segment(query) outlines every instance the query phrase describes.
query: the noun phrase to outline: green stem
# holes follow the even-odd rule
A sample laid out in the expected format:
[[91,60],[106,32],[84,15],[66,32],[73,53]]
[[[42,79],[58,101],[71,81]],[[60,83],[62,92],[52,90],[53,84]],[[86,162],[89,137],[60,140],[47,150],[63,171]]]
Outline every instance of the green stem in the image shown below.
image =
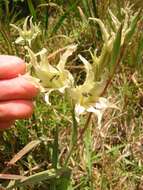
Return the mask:
[[54,130],[54,136],[53,151],[52,160],[53,168],[56,169],[57,169],[58,161],[59,149],[58,151],[59,147],[59,142],[58,144],[59,136],[59,131],[58,124]]
[[71,138],[70,148],[69,152],[65,161],[64,167],[66,167],[73,152],[75,147],[76,144],[77,146],[77,139],[78,129],[77,131],[78,127],[76,119],[74,110],[74,106],[73,105],[72,114],[72,118],[73,124]]
[[112,73],[111,74],[109,78],[103,91],[101,94],[102,97],[106,92],[111,83],[115,73],[116,73],[116,71],[120,63],[124,56],[126,49],[126,45],[123,45],[123,47],[121,49],[120,55],[117,59],[116,64],[115,62],[115,66]]
[[86,122],[81,132],[80,131],[80,136],[79,136],[78,140],[79,142],[82,138],[84,134],[90,123],[91,118],[92,114],[93,113],[89,113],[88,117],[87,118]]
[[[119,64],[124,56],[126,50],[126,46],[123,46],[121,50],[120,56],[118,58],[115,65],[113,72],[109,78],[105,87],[102,93],[101,92],[101,96],[102,96],[106,93],[107,89],[111,83],[113,77],[115,73],[117,68],[119,65]],[[78,139],[78,141],[81,140],[84,134],[90,123],[90,121],[92,117],[92,113],[88,113],[90,114],[88,116],[84,127],[80,133],[80,135]]]

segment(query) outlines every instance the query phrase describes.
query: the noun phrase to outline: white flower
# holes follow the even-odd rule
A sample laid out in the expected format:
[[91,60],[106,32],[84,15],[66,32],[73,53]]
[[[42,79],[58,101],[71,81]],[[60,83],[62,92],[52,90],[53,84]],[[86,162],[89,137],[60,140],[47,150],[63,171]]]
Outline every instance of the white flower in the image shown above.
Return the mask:
[[80,115],[85,113],[86,112],[92,112],[97,115],[98,120],[98,124],[100,127],[102,117],[105,110],[110,107],[115,107],[114,105],[110,104],[108,100],[106,98],[100,97],[104,89],[106,84],[106,80],[104,79],[98,82],[94,80],[94,73],[92,67],[92,65],[84,58],[80,55],[79,56],[83,63],[85,67],[86,71],[86,78],[84,83],[83,84],[70,89],[69,88],[70,94],[70,95],[75,105],[75,112],[76,120],[79,121],[79,117]]
[[[33,24],[32,20],[32,16],[30,19],[28,15],[25,20],[22,28],[15,26],[17,25],[11,24],[9,24],[13,27],[19,32],[19,36],[16,40],[15,43],[20,44],[25,44],[25,42],[28,42],[29,46],[31,46],[32,39],[33,41],[41,32],[39,28],[40,22],[37,26],[37,24]],[[28,24],[29,22],[29,26]]]
[[[49,99],[49,95],[52,91],[57,90],[61,92],[62,93],[64,93],[65,89],[68,88],[72,87],[73,83],[74,82],[73,77],[69,71],[65,69],[65,65],[68,57],[75,51],[77,46],[75,45],[71,45],[67,47],[67,49],[60,58],[60,59],[59,63],[55,66],[51,65],[48,61],[46,53],[47,53],[47,50],[45,49],[36,54],[33,53],[30,48],[26,47],[27,51],[28,50],[30,57],[30,62],[31,64],[34,68],[34,70],[36,77],[40,79],[40,83],[44,90],[45,93],[46,91],[45,98],[46,102],[50,104]],[[37,57],[37,56],[39,56],[39,61]]]

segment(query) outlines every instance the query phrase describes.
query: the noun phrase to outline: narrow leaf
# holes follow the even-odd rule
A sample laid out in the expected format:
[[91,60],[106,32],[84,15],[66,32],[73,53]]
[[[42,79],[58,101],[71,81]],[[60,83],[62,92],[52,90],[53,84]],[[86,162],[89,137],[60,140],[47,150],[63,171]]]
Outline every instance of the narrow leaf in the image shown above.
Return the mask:
[[113,69],[116,62],[119,56],[120,52],[121,41],[122,29],[122,25],[121,25],[116,35],[116,36],[113,46],[112,55],[110,64],[111,72],[112,70]]
[[135,61],[136,63],[139,67],[140,68],[141,67],[140,63],[142,62],[143,48],[143,35],[141,35],[139,39],[138,46],[137,48]]
[[66,168],[62,168],[55,171],[54,169],[52,169],[43,171],[32,175],[28,177],[25,177],[24,179],[16,181],[15,184],[9,185],[7,188],[7,190],[13,190],[13,188],[20,187],[24,187],[28,185],[34,185],[38,184],[42,181],[47,180],[52,181],[50,180],[55,180],[56,183],[56,180],[63,176],[66,178],[66,177],[70,176],[71,172],[70,169]]
[[139,16],[141,11],[138,11],[133,18],[131,24],[129,25],[131,25],[130,29],[127,34],[125,40],[126,43],[130,41],[131,38],[135,31],[137,25],[138,19],[139,21]]
[[98,14],[97,4],[97,0],[92,0],[93,8],[94,17],[98,18],[99,17]]
[[82,4],[86,15],[88,19],[89,16],[92,16],[90,12],[90,8],[88,0],[82,0]]
[[34,22],[36,19],[36,12],[34,6],[32,2],[32,0],[27,0],[28,5],[30,12],[33,17]]
[[58,126],[56,126],[53,133],[54,133],[54,138],[53,149],[52,160],[53,168],[56,169],[57,169],[58,162],[59,148],[58,139],[59,141],[59,131]]

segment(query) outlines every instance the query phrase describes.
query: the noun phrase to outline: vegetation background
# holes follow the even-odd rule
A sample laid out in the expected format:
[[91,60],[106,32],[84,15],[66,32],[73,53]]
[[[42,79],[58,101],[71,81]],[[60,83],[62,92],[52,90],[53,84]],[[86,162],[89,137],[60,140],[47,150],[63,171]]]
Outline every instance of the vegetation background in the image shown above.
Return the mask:
[[[104,116],[102,128],[98,129],[96,125],[96,118],[92,115],[90,126],[86,127],[84,124],[85,119],[83,118],[80,125],[77,130],[78,136],[77,144],[75,145],[74,150],[67,163],[66,161],[71,141],[72,126],[71,109],[66,100],[57,93],[53,93],[51,99],[53,106],[49,107],[44,103],[42,95],[37,97],[34,115],[29,120],[17,121],[13,127],[5,131],[0,131],[0,177],[1,189],[37,190],[41,189],[60,190],[143,190],[143,77],[143,14],[141,12],[139,21],[133,38],[119,67],[110,87],[105,96],[112,96],[114,102],[119,102],[120,107],[120,111],[108,111]],[[41,22],[42,34],[39,40],[42,45],[47,48],[48,52],[51,56],[51,61],[54,65],[59,57],[62,48],[72,43],[78,44],[77,52],[69,58],[68,68],[77,79],[78,83],[82,83],[84,77],[84,73],[81,64],[77,58],[77,54],[81,54],[85,57],[90,60],[89,50],[96,48],[100,51],[102,44],[101,32],[98,26],[87,19],[90,17],[95,17],[99,18],[106,23],[108,19],[108,9],[109,7],[120,20],[121,18],[121,9],[128,3],[133,4],[133,10],[143,9],[143,0],[39,0],[0,0],[0,54],[6,54],[17,55],[25,59],[25,52],[23,47],[19,46],[14,43],[17,33],[10,27],[9,23],[21,24],[27,15],[32,15],[35,22]],[[26,182],[20,182],[20,176],[33,176]],[[79,74],[83,73],[83,77],[79,78]]]

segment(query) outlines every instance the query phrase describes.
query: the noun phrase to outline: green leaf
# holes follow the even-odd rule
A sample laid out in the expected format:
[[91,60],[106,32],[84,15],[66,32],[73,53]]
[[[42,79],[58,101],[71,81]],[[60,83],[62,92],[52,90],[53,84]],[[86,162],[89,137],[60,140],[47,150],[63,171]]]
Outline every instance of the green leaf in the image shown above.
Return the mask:
[[138,66],[138,68],[142,68],[140,64],[142,63],[143,47],[143,35],[141,35],[139,39],[138,45],[136,53],[135,61]]
[[138,19],[139,21],[139,16],[141,11],[138,11],[134,16],[131,22],[129,31],[128,32],[125,38],[125,43],[128,43],[133,35],[135,31],[137,25]]
[[68,190],[70,185],[70,176],[68,177],[69,176],[62,178],[61,178],[57,181],[59,181],[59,185],[58,183],[56,190]]
[[47,180],[45,181],[53,182],[53,179],[56,183],[61,177],[67,179],[65,178],[69,178],[71,174],[71,170],[67,168],[62,168],[57,170],[52,169],[43,171],[32,175],[21,180],[17,180],[14,184],[7,186],[6,190],[12,190],[13,188],[20,187],[24,187],[30,185],[35,185],[40,183],[41,182]]
[[122,29],[122,25],[121,25],[116,35],[115,42],[114,40],[113,48],[111,56],[110,69],[111,73],[114,69],[114,65],[115,65],[120,53],[121,41]]
[[85,148],[85,159],[86,165],[88,172],[88,178],[91,179],[92,175],[92,142],[93,144],[92,139],[92,133],[90,128],[89,127],[86,131],[84,140]]
[[28,5],[30,12],[33,17],[33,20],[36,21],[36,12],[34,6],[32,2],[32,0],[27,0]]
[[94,17],[98,18],[98,14],[97,5],[97,0],[92,0],[93,9]]
[[84,9],[85,14],[87,17],[87,18],[91,16],[89,3],[88,0],[82,0],[82,4]]
[[59,150],[58,140],[59,136],[58,138],[59,130],[57,125],[54,130],[54,138],[53,149],[52,160],[53,168],[56,169],[57,169],[58,160]]

